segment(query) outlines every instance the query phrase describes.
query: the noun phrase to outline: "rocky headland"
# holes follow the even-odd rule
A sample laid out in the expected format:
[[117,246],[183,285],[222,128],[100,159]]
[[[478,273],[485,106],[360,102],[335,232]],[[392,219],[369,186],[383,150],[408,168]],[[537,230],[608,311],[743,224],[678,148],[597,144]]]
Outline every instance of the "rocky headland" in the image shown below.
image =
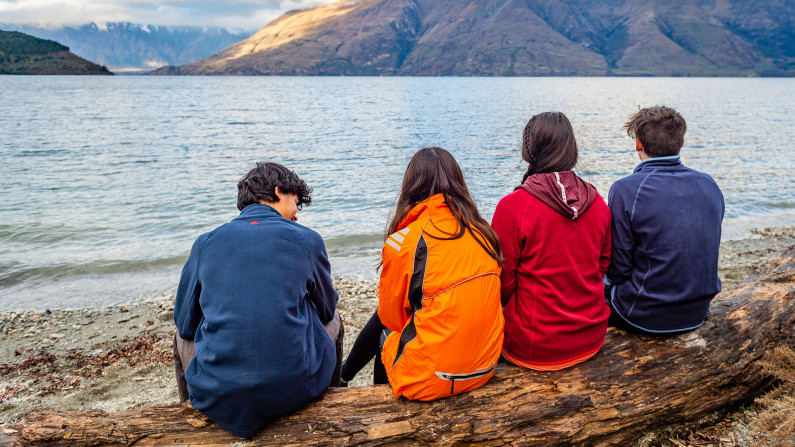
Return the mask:
[[106,67],[98,65],[81,58],[70,52],[69,48],[54,41],[35,38],[26,34],[14,31],[0,31],[0,74],[31,75],[113,75]]

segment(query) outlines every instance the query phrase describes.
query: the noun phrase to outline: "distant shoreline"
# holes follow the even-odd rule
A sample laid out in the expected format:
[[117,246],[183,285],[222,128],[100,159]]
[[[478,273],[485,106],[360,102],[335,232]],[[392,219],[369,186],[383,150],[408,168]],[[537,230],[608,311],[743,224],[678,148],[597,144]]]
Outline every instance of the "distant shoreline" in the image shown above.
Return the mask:
[[658,74],[644,74],[640,73],[624,74],[607,73],[591,74],[557,74],[513,75],[451,74],[421,75],[415,74],[375,74],[317,73],[294,74],[284,73],[181,73],[180,66],[172,66],[169,65],[150,70],[136,69],[118,69],[112,73],[119,75],[133,75],[167,77],[279,77],[325,78],[329,77],[374,78],[384,77],[401,78],[791,78],[795,77],[795,71],[760,72],[751,74],[742,72],[728,73]]

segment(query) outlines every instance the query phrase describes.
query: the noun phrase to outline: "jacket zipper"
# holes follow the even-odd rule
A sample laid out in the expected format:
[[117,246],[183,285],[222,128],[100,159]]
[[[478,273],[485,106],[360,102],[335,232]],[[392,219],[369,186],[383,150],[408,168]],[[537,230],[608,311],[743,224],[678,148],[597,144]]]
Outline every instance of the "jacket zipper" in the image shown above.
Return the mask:
[[493,365],[487,369],[471,373],[455,374],[451,373],[435,372],[436,376],[442,379],[451,381],[451,389],[450,393],[454,395],[454,385],[456,380],[468,380],[485,376],[492,372],[495,369],[496,365]]

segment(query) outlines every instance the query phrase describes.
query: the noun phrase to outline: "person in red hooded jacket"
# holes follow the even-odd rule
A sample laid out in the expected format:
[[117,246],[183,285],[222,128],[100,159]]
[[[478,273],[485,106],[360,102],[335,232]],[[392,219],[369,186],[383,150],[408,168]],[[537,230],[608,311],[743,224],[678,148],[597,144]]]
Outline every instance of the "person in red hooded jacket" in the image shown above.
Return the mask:
[[536,370],[559,370],[582,362],[593,356],[603,345],[610,311],[604,300],[603,278],[609,265],[611,248],[610,211],[595,187],[579,178],[572,170],[577,163],[578,151],[571,124],[563,113],[547,112],[531,117],[524,130],[521,157],[530,164],[521,185],[500,201],[494,213],[492,225],[498,236],[503,250],[504,266],[501,275],[501,295],[505,320],[502,354],[508,362]]

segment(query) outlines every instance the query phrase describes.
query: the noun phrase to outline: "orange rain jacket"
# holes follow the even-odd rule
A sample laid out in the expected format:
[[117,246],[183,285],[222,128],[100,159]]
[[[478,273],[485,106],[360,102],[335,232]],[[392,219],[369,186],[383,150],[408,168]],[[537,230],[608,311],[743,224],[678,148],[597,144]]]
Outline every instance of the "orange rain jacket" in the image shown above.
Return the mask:
[[466,392],[485,384],[492,376],[502,348],[504,322],[500,298],[500,267],[477,242],[468,230],[460,239],[446,240],[433,237],[450,237],[441,231],[455,233],[459,226],[440,193],[415,206],[400,224],[397,231],[388,237],[383,248],[383,264],[378,291],[379,301],[378,315],[385,326],[393,331],[385,341],[381,358],[396,397],[427,401]]

